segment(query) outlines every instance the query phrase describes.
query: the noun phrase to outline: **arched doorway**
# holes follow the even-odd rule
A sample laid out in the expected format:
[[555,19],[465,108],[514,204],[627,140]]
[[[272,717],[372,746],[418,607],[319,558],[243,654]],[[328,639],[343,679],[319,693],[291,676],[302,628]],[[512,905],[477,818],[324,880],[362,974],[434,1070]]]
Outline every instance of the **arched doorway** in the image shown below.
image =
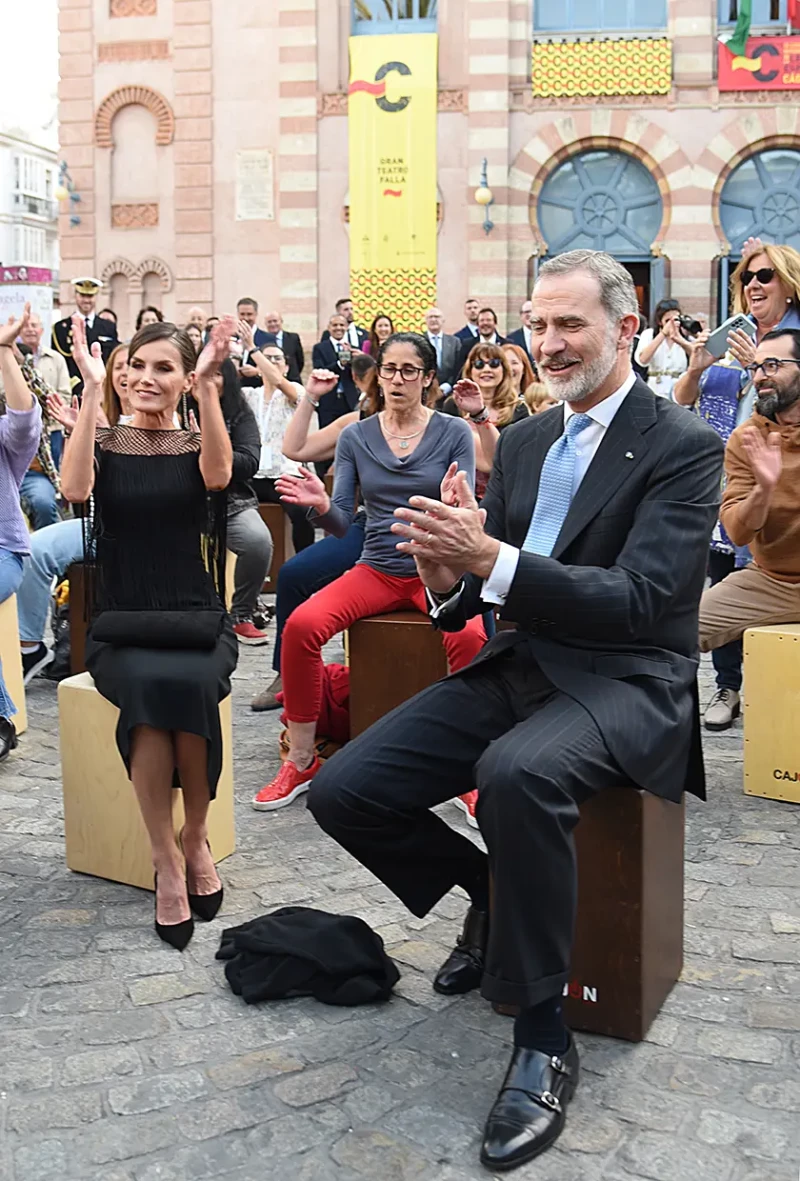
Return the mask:
[[663,259],[652,257],[651,246],[658,234],[663,219],[663,203],[656,180],[640,161],[624,152],[608,149],[594,149],[574,155],[563,162],[546,178],[538,199],[536,213],[541,232],[548,245],[549,256],[580,248],[608,251],[624,264],[634,279],[642,312],[647,316],[663,294]]
[[747,237],[759,237],[766,242],[789,245],[800,251],[800,151],[779,147],[756,153],[742,161],[728,176],[721,190],[719,204],[720,223],[731,247],[729,255],[720,259],[719,292],[720,301],[719,316],[722,321],[729,313],[729,274],[741,257],[741,248]]

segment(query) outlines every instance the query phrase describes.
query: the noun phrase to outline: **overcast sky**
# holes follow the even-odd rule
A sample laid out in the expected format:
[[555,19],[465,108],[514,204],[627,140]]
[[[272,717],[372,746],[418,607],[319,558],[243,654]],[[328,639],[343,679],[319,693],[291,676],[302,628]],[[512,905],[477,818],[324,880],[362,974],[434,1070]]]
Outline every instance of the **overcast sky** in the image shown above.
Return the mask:
[[57,29],[57,0],[0,0],[2,12],[3,50],[0,66],[0,128],[7,131],[22,129],[33,141],[53,147],[57,147],[56,95],[58,82]]

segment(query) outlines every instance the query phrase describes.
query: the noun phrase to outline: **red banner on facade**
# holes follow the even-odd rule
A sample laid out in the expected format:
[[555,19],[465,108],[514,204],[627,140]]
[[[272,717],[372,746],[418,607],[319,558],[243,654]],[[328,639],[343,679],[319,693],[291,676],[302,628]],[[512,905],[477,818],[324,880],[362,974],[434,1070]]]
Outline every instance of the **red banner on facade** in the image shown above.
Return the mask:
[[763,90],[781,90],[800,89],[800,36],[766,37],[749,37],[745,56],[734,56],[725,45],[719,44],[718,61],[718,85],[720,91]]

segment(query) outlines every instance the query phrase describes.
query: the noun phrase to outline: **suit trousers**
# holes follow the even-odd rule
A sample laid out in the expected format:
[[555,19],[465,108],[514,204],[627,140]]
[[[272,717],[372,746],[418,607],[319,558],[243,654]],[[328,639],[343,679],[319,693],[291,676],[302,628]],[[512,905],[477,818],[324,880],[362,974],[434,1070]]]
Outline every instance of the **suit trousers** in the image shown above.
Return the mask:
[[[524,638],[519,643],[428,688],[380,720],[329,760],[311,783],[308,805],[320,826],[396,894],[415,915],[422,918],[455,884],[466,885],[490,867],[493,885],[490,930],[482,992],[491,1001],[527,1007],[560,994],[568,979],[577,897],[577,876],[573,832],[582,802],[603,788],[630,783],[611,755],[594,720],[583,707],[549,683]],[[477,817],[488,851],[488,859],[470,839],[452,828],[430,809],[474,787],[478,789]]]

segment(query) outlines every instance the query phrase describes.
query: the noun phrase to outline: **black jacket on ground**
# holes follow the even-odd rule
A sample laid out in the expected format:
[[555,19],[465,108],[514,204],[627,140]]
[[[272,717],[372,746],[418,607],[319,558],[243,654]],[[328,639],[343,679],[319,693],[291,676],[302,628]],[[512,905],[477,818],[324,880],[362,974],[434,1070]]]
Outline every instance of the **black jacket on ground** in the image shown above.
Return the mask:
[[342,916],[302,907],[285,907],[223,932],[216,958],[227,960],[225,974],[233,992],[249,1004],[297,996],[313,996],[321,1002],[334,1005],[355,1005],[387,1000],[400,975],[393,961],[386,955],[382,939],[361,919],[351,916]]

